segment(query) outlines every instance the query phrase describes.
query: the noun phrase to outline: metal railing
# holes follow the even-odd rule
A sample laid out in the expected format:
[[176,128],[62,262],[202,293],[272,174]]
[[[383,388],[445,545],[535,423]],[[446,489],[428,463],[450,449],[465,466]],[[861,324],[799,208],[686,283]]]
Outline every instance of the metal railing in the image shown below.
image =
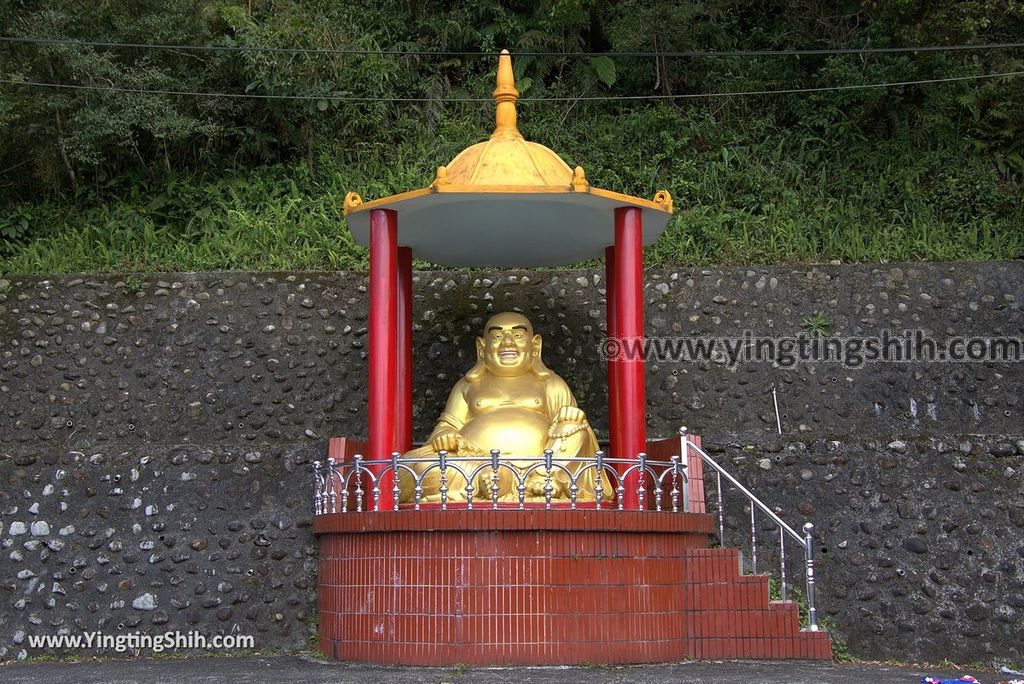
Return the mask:
[[773,511],[690,439],[687,428],[683,427],[679,429],[684,462],[688,457],[690,452],[696,453],[706,465],[711,467],[716,473],[719,542],[721,546],[725,547],[725,506],[722,483],[723,477],[747,499],[750,510],[751,547],[751,574],[758,574],[757,539],[757,523],[756,514],[759,509],[778,528],[779,562],[782,601],[788,600],[785,546],[788,539],[802,546],[804,557],[805,581],[805,596],[808,613],[808,630],[813,631],[821,630],[817,620],[813,536],[814,525],[807,521],[802,528],[802,535],[785,522]]
[[[668,461],[652,460],[641,452],[636,459],[608,458],[600,451],[592,457],[555,458],[552,451],[546,451],[542,458],[506,455],[493,449],[488,456],[450,456],[442,450],[436,458],[403,458],[395,451],[390,459],[368,460],[356,454],[351,462],[339,462],[331,458],[312,463],[315,488],[314,506],[316,514],[380,511],[380,483],[391,480],[392,510],[399,511],[402,499],[416,511],[425,503],[438,503],[443,511],[455,503],[468,509],[479,507],[524,509],[529,505],[543,503],[547,509],[566,503],[573,509],[584,503],[593,508],[623,510],[627,487],[634,491],[640,508],[684,513],[688,507],[686,463],[677,454]],[[425,479],[436,474],[437,494],[425,498]],[[403,498],[402,479],[408,493]],[[535,493],[528,498],[528,489]]]
[[[541,457],[507,455],[493,449],[488,456],[450,456],[442,450],[435,458],[403,458],[396,452],[388,459],[366,459],[356,454],[351,461],[313,461],[315,514],[322,514],[410,509],[419,511],[424,504],[437,504],[443,511],[453,504],[461,508],[522,509],[542,504],[547,509],[567,503],[572,511],[582,504],[597,510],[624,510],[627,490],[636,494],[638,509],[662,512],[690,512],[688,466],[691,454],[695,454],[716,473],[718,535],[720,544],[725,547],[725,502],[723,498],[723,478],[745,497],[750,508],[751,572],[758,573],[757,511],[767,517],[778,529],[779,565],[782,601],[788,600],[789,587],[786,569],[786,542],[799,544],[803,552],[809,631],[819,631],[816,606],[815,569],[812,522],[804,523],[801,535],[690,439],[686,427],[680,428],[680,453],[667,460],[651,460],[642,452],[634,459],[610,458],[600,451],[592,457],[556,458],[550,450]],[[391,508],[381,508],[381,483],[391,482]],[[425,481],[429,476],[435,493],[425,497]]]

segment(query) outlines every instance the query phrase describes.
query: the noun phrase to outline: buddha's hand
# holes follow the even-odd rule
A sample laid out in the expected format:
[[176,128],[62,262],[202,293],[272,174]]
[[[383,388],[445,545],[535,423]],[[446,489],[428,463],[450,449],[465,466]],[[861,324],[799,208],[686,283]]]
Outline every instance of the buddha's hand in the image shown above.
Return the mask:
[[588,426],[585,413],[577,407],[573,406],[563,406],[556,414],[548,430],[548,437],[555,439],[563,439],[571,436],[579,432]]
[[433,439],[430,444],[434,451],[445,451],[451,453],[457,453],[459,450],[459,433],[451,432],[440,434]]

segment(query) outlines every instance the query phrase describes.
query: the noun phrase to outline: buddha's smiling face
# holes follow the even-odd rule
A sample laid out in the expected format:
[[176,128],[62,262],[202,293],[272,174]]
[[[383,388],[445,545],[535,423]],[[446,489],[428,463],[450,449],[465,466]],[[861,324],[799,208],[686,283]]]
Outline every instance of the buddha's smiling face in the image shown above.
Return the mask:
[[521,314],[506,312],[494,316],[486,323],[482,337],[477,339],[477,351],[489,372],[502,377],[512,377],[524,374],[530,371],[535,357],[539,355],[541,343],[540,336],[534,334],[529,320]]

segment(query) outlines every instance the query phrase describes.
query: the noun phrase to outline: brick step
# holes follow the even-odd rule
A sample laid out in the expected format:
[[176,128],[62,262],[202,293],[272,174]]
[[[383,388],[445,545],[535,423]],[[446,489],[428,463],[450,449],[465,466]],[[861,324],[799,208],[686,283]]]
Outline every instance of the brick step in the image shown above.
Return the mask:
[[690,638],[689,656],[696,658],[779,658],[832,659],[831,646],[827,633],[819,631],[800,630],[798,619],[798,608],[795,602],[772,601],[760,609],[716,609],[695,611],[687,616],[687,632]]
[[792,620],[799,625],[799,605],[794,601],[789,601],[773,600],[769,602],[769,609],[786,616],[786,619]]
[[739,553],[737,549],[731,548],[718,548],[714,549],[688,549],[683,552],[686,563],[687,581],[700,583],[731,580],[741,576],[739,566]]
[[713,610],[717,609],[747,611],[768,609],[769,596],[767,577],[747,575],[725,580],[718,580],[690,584],[690,604],[694,610]]
[[830,641],[826,632],[801,630],[799,626],[799,609],[796,601],[770,601],[767,576],[741,574],[738,549],[693,549],[685,552],[686,576],[687,633],[689,637],[688,656],[699,659],[807,659],[830,660],[832,656]]
[[686,617],[690,635],[696,638],[718,637],[725,638],[794,638],[799,632],[798,625],[787,619],[788,616],[772,610],[757,610],[737,611],[698,611]]
[[832,655],[830,642],[825,632],[802,632],[794,637],[734,638],[699,638],[689,640],[688,657],[696,659],[788,659],[831,660]]

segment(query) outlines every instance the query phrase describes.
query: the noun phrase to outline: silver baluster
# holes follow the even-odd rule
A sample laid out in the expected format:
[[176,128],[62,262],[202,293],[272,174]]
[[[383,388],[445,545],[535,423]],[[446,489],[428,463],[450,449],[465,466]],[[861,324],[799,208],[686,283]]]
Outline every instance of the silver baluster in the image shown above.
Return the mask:
[[465,477],[466,481],[466,486],[464,491],[466,496],[467,510],[473,510],[473,500],[475,493],[475,489],[473,480],[475,476],[472,475],[475,470],[475,464],[467,464],[465,466],[469,476]]
[[570,486],[569,490],[570,494],[570,510],[576,510],[577,498],[579,489],[578,482],[578,471],[575,475],[570,475]]
[[329,505],[328,489],[330,485],[328,478],[331,476],[331,469],[326,460],[324,461],[320,470],[322,480],[321,495],[321,511],[327,514]]
[[553,491],[552,477],[553,457],[553,450],[549,449],[544,451],[545,477],[544,489],[545,499],[545,508],[550,510]]
[[424,490],[423,489],[422,482],[423,474],[421,473],[416,476],[414,490],[414,510],[419,511],[420,509],[420,504]]
[[362,474],[362,456],[357,453],[354,457],[354,464],[356,488],[356,512],[363,512],[363,497]]
[[314,501],[315,515],[321,515],[323,512],[321,499],[323,490],[321,485],[320,468],[320,461],[316,460],[312,462],[312,468],[314,480]]
[[499,509],[499,494],[500,492],[498,467],[499,469],[499,460],[500,450],[494,449],[490,451],[491,459],[491,465],[492,469],[490,490],[493,509]]
[[617,483],[616,492],[618,504],[618,510],[624,510],[624,493],[625,495],[624,476],[621,474],[617,474]]
[[672,512],[678,512],[679,496],[680,491],[678,487],[679,483],[680,463],[680,457],[676,455],[671,456],[673,472],[672,477],[672,488],[671,492]]
[[808,522],[803,525],[806,567],[806,595],[808,607],[809,631],[819,631],[819,627],[817,621],[815,589],[814,564],[813,543],[812,535],[814,527],[812,523]]
[[779,528],[780,538],[780,566],[781,588],[781,601],[787,601],[787,584],[785,558],[785,530],[781,527]]
[[655,507],[658,512],[662,511],[662,502],[663,490],[661,484],[661,477],[654,477],[654,481],[655,487],[654,491],[655,499]]
[[594,489],[595,493],[595,510],[601,510],[602,506],[603,493],[604,465],[604,451],[598,450],[595,455],[596,461],[596,476]]
[[[335,485],[336,480],[335,475],[335,460],[332,458],[327,458],[328,493],[327,497],[330,513],[336,513],[336,507],[337,495]],[[347,490],[343,489],[342,493],[343,503],[343,513],[345,510],[344,503],[347,501],[346,496]]]
[[[344,469],[344,465],[343,465],[339,474],[339,479],[343,486],[340,496],[341,502],[341,513],[348,513],[348,504],[349,498],[348,483],[345,479]],[[334,507],[334,502],[333,499],[330,505],[333,513]]]
[[637,486],[638,504],[640,510],[646,510],[646,486],[646,453],[641,451],[638,455],[638,463],[639,467],[638,472]]
[[400,476],[398,462],[400,453],[396,451],[391,453],[391,462],[393,486],[392,485],[393,507],[393,511],[399,511],[399,506],[401,493],[400,484]]
[[757,575],[757,558],[756,537],[755,506],[753,502],[750,502],[751,522],[751,536],[752,540],[751,544],[752,574]]
[[438,453],[440,466],[439,492],[441,503],[441,510],[447,510],[448,487],[447,476],[447,451],[441,449]]
[[518,507],[520,511],[525,509],[525,497],[526,489],[525,480],[521,472],[517,476]]
[[719,540],[719,546],[725,548],[724,531],[724,503],[722,491],[722,477],[721,473],[716,471],[717,473],[717,486],[718,506]]
[[[679,429],[679,433],[681,441],[681,454],[679,459],[684,473],[685,473],[689,463],[689,447],[688,428],[682,425]],[[689,489],[687,480],[684,476],[683,485],[683,512],[689,512]]]

